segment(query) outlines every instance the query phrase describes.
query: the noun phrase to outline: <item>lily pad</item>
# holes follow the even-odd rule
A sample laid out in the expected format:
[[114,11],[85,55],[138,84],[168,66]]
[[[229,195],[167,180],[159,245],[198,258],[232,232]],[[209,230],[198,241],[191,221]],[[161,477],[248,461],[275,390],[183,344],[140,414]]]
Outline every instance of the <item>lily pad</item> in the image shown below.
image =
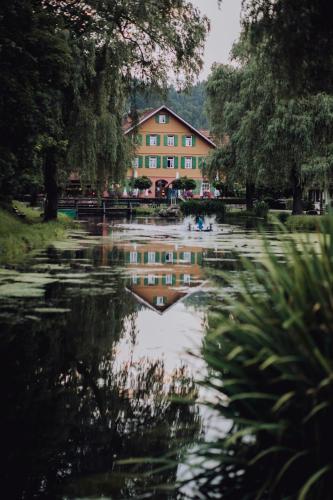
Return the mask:
[[40,297],[44,296],[45,291],[44,288],[38,287],[32,284],[27,283],[15,282],[17,283],[12,283],[0,286],[0,297],[6,297],[29,298],[33,298]]

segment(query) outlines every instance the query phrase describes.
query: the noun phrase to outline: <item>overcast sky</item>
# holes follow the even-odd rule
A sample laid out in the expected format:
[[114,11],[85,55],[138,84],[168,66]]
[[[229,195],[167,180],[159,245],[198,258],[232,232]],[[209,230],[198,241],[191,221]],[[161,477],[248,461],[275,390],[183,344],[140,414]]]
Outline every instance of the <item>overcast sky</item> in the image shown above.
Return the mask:
[[214,62],[227,63],[229,59],[229,54],[234,41],[237,39],[240,32],[240,22],[241,0],[223,0],[222,5],[219,9],[217,0],[191,0],[193,4],[200,9],[203,14],[207,15],[211,23],[211,31],[207,40],[204,58],[204,68],[199,77],[200,80],[206,79],[210,71],[211,66]]

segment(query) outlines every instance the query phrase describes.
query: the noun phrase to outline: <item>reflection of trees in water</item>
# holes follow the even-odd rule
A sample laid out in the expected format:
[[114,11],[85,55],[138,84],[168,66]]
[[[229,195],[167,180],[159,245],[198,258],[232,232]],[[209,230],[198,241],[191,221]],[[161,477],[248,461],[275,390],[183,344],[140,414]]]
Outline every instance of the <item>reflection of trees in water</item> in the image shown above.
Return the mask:
[[[119,282],[113,294],[64,296],[60,303],[71,307],[71,314],[43,316],[43,320],[19,319],[15,324],[1,325],[1,379],[3,397],[1,417],[2,441],[2,455],[6,462],[2,469],[2,490],[7,498],[61,498],[60,492],[67,490],[69,495],[104,494],[118,498],[137,494],[138,482],[129,478],[120,481],[116,473],[115,459],[133,456],[159,456],[174,446],[179,446],[179,437],[190,439],[199,432],[200,422],[196,410],[170,401],[167,396],[175,394],[193,396],[195,392],[193,382],[182,369],[167,379],[162,362],[143,361],[135,365],[129,363],[117,369],[115,362],[115,347],[124,330],[124,320],[131,323],[130,341],[134,344],[136,335],[133,318],[136,313],[136,303]],[[163,482],[175,480],[176,468],[163,476]],[[49,293],[49,301],[62,291],[54,286]]]

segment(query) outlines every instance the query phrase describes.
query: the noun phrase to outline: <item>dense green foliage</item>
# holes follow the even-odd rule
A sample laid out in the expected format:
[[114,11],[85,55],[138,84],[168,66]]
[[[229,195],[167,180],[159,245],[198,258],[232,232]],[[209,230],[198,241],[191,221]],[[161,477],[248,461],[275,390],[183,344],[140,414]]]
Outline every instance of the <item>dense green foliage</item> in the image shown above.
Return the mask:
[[276,0],[243,0],[243,24],[251,44],[252,50],[260,54],[272,70],[277,83],[283,82],[283,87],[287,86],[289,92],[303,95],[308,92],[314,93],[333,90],[333,28],[331,20],[331,2],[327,0]]
[[208,167],[208,173],[212,179],[218,174],[220,178],[224,175],[227,183],[241,182],[247,186],[248,208],[251,208],[249,198],[254,196],[254,187],[261,188],[288,189],[292,191],[294,200],[293,213],[302,213],[301,199],[305,188],[313,186],[323,188],[329,186],[332,179],[333,152],[333,96],[326,94],[317,94],[304,97],[293,98],[281,97],[277,90],[273,76],[256,57],[249,55],[245,58],[244,49],[241,45],[238,50],[243,50],[242,65],[236,68],[229,66],[215,66],[207,84],[208,110],[212,131],[217,137],[221,145],[212,155]]
[[199,82],[185,90],[178,91],[172,86],[168,88],[162,93],[158,92],[152,88],[138,93],[135,97],[135,104],[140,111],[148,108],[155,108],[165,104],[178,114],[190,124],[199,129],[208,129],[208,121],[205,108],[206,97],[205,82]]
[[186,176],[185,176],[174,180],[172,183],[172,187],[175,189],[180,190],[195,190],[197,185],[195,180],[191,179]]
[[223,217],[225,214],[225,204],[220,200],[187,200],[189,201],[182,202],[180,206],[182,212],[186,215],[206,215],[215,214]]
[[138,177],[133,180],[133,187],[136,189],[143,190],[148,189],[152,186],[152,182],[149,177],[145,176],[140,176],[142,177]]
[[191,4],[181,0],[134,2],[129,0],[97,2],[93,0],[84,2],[65,0],[59,3],[54,0],[14,0],[1,4],[0,65],[0,143],[1,159],[0,190],[3,198],[9,198],[21,190],[22,180],[29,177],[34,190],[43,176],[46,195],[45,220],[56,218],[59,180],[67,178],[69,171],[78,171],[82,178],[94,184],[100,193],[111,181],[117,182],[124,176],[132,153],[132,148],[122,133],[122,117],[126,107],[128,94],[133,88],[134,75],[143,85],[164,86],[171,76],[191,80],[201,67],[201,51],[209,23]]
[[209,320],[209,330],[203,346],[203,355],[208,365],[208,373],[203,382],[204,387],[215,394],[206,404],[214,409],[226,424],[220,436],[212,442],[205,442],[190,462],[199,464],[198,487],[205,498],[246,499],[274,499],[289,498],[327,500],[331,499],[333,458],[331,443],[328,438],[333,417],[332,382],[333,364],[332,306],[333,296],[333,222],[331,217],[319,238],[320,244],[316,245],[309,239],[301,243],[293,239],[288,242],[286,233],[279,234],[286,261],[282,262],[267,245],[263,264],[244,262],[247,271],[237,281],[236,296],[224,295],[223,302],[217,304]]

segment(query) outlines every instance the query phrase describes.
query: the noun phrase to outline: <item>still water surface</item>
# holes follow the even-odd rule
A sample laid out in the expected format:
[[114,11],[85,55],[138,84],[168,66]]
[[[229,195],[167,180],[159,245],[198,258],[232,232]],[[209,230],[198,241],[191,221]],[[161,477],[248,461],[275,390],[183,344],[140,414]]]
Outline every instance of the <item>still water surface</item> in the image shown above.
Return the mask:
[[[31,499],[135,498],[153,481],[131,475],[117,461],[133,457],[159,457],[174,449],[180,454],[197,439],[204,436],[209,426],[209,418],[198,406],[186,406],[170,400],[170,396],[194,397],[198,391],[192,379],[203,375],[205,368],[202,362],[187,352],[199,350],[207,324],[209,305],[233,292],[232,287],[215,287],[213,278],[218,268],[236,275],[240,272],[239,254],[260,261],[262,254],[262,245],[257,230],[240,225],[215,224],[213,233],[187,232],[188,220],[175,223],[140,217],[132,221],[89,221],[81,224],[68,241],[58,243],[30,257],[16,270],[0,270],[1,380],[2,387],[1,438],[3,464],[1,469],[3,498]],[[157,477],[158,483],[172,484],[184,471],[176,466]],[[153,490],[146,497],[175,499],[172,493],[157,493]],[[279,243],[269,228],[266,233],[279,253]],[[146,472],[152,467],[144,464],[139,470]]]

